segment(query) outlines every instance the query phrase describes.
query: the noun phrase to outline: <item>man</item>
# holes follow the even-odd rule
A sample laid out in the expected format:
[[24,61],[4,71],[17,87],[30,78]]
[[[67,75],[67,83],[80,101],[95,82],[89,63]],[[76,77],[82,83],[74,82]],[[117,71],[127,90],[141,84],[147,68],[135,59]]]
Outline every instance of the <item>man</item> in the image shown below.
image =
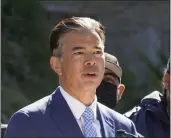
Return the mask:
[[138,106],[134,108],[130,111],[125,114],[125,115],[131,119],[132,119],[136,126],[138,132],[148,138],[169,138],[170,136],[170,59],[169,59],[166,70],[164,71],[163,82],[163,96],[160,92],[156,91],[155,91],[143,98],[139,106]]
[[111,109],[114,109],[121,98],[122,95],[125,89],[125,87],[122,83],[121,85],[122,70],[120,66],[119,65],[118,61],[116,57],[110,54],[106,53],[105,54],[105,70],[104,77],[101,83],[97,89],[96,92],[97,98],[99,102],[105,105]]
[[96,93],[96,89],[101,82],[104,74],[105,66],[104,50],[105,36],[105,31],[103,26],[98,22],[92,19],[84,17],[71,17],[63,20],[55,26],[50,36],[50,45],[53,54],[50,59],[50,65],[54,72],[58,74],[60,86],[55,90],[53,94],[46,97],[17,111],[12,117],[9,122],[5,137],[70,137],[114,137],[120,135],[125,136],[130,135],[117,130],[122,129],[129,133],[136,135],[136,130],[134,125],[131,120],[99,103],[97,103]]
[[[105,105],[111,109],[114,110],[114,109],[121,98],[122,95],[125,89],[125,87],[122,83],[121,85],[122,70],[116,57],[110,54],[106,53],[105,54],[105,71],[103,79],[101,83],[97,89],[96,92],[97,97],[98,101],[99,102]],[[139,132],[137,137],[143,138],[143,137]]]

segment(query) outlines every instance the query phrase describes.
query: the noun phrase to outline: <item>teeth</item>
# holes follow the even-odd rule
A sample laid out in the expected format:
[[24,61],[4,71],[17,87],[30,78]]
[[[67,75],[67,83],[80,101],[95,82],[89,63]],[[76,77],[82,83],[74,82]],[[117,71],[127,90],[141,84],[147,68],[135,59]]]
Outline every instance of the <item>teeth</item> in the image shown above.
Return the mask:
[[96,75],[93,73],[88,73],[88,75]]

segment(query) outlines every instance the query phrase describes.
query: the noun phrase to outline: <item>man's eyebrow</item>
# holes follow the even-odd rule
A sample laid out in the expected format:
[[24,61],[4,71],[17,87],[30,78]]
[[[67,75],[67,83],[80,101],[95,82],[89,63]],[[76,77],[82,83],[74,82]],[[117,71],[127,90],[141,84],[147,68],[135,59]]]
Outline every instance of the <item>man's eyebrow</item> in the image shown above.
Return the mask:
[[[76,46],[72,48],[72,51],[83,50],[86,48],[80,46]],[[102,48],[98,46],[94,46],[94,49],[102,50]]]
[[72,51],[82,50],[86,49],[84,47],[76,46],[72,48]]
[[102,48],[98,46],[94,46],[95,50],[96,49],[102,50]]

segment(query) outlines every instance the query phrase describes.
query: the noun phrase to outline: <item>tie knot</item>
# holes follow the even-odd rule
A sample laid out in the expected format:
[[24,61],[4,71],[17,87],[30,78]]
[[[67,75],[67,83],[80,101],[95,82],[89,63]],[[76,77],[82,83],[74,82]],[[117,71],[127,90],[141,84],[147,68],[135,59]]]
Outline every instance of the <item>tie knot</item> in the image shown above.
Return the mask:
[[91,108],[87,107],[84,112],[83,114],[83,118],[86,120],[93,121],[94,114]]

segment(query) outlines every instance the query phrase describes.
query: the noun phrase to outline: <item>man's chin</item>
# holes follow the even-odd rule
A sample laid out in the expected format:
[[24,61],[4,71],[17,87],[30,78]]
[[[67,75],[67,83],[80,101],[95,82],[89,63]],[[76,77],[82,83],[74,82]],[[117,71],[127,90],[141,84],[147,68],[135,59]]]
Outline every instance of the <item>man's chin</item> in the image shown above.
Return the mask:
[[96,91],[96,90],[98,86],[98,85],[94,83],[90,83],[86,82],[86,84],[85,82],[83,87],[84,91]]
[[92,81],[94,80],[90,81],[86,81],[84,82],[84,86],[87,87],[96,89],[100,84],[102,82],[98,81]]

